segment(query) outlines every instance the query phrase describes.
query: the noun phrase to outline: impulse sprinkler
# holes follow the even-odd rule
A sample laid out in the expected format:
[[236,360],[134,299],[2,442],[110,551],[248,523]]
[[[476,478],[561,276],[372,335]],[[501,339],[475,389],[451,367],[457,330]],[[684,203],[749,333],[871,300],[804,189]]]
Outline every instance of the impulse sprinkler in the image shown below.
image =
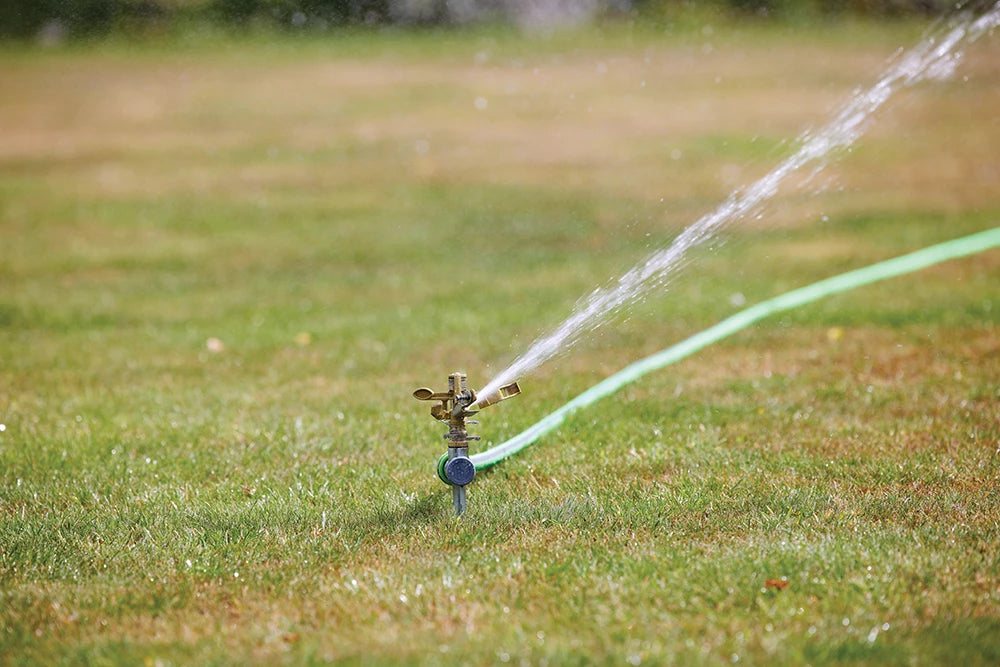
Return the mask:
[[441,401],[431,407],[431,414],[435,419],[448,423],[449,431],[444,437],[448,441],[448,451],[438,462],[438,476],[447,484],[452,486],[456,516],[463,514],[466,508],[466,486],[474,480],[476,469],[469,456],[468,441],[479,440],[479,436],[470,436],[466,430],[466,425],[479,423],[465,418],[476,414],[481,409],[521,393],[517,382],[508,384],[485,396],[477,398],[476,393],[467,387],[467,376],[462,372],[455,372],[448,376],[448,392],[435,392],[428,388],[419,388],[412,393],[418,400]]

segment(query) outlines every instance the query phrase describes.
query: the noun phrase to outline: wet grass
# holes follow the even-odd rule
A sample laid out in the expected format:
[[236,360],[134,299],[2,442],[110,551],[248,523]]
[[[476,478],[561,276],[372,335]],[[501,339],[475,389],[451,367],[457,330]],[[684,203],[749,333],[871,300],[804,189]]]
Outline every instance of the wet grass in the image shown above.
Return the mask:
[[[504,33],[347,35],[341,39],[233,40],[155,46],[91,45],[52,52],[6,49],[0,56],[0,232],[0,661],[7,663],[347,662],[360,664],[809,662],[996,663],[1000,637],[1000,254],[993,251],[830,299],[759,325],[573,416],[532,450],[476,479],[466,520],[453,520],[448,490],[432,476],[441,431],[409,393],[463,367],[479,385],[597,284],[620,272],[788,151],[786,140],[811,125],[918,31],[914,28],[718,26],[678,32],[620,27],[548,38]],[[825,171],[817,188],[783,193],[759,223],[732,230],[721,247],[704,250],[672,287],[523,382],[525,395],[483,414],[483,444],[513,435],[600,378],[753,302],[824,277],[998,224],[1000,61],[994,38],[970,50],[956,81],[907,89],[855,150]]]

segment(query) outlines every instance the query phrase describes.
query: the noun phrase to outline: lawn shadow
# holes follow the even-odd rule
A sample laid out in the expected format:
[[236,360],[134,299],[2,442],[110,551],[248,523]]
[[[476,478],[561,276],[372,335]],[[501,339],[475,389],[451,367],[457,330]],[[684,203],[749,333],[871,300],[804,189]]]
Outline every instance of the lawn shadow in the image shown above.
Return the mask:
[[359,514],[352,523],[352,528],[360,529],[375,535],[391,535],[404,532],[414,527],[427,525],[450,514],[451,508],[449,489],[437,489],[415,497],[401,505],[390,506],[385,504],[373,506],[370,512]]

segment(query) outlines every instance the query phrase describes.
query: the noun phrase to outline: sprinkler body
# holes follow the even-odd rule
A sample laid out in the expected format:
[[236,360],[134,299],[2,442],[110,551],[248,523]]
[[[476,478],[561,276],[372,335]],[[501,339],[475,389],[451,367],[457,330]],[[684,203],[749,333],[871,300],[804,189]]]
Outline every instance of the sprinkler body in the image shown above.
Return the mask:
[[[477,414],[478,410],[469,408],[477,403],[476,393],[467,387],[467,375],[457,371],[448,376],[448,392],[435,392],[427,388],[418,388],[412,395],[419,400],[440,401],[430,409],[434,418],[448,424],[448,433],[443,436],[448,442],[448,452],[438,461],[438,476],[446,483],[452,486],[453,500],[456,516],[460,516],[465,512],[467,505],[466,487],[473,481],[476,471],[475,466],[469,457],[469,441],[480,440],[479,436],[468,435],[467,424],[478,424],[467,417]],[[487,396],[480,399],[477,407],[484,407],[518,394],[520,390],[516,382],[505,386]]]

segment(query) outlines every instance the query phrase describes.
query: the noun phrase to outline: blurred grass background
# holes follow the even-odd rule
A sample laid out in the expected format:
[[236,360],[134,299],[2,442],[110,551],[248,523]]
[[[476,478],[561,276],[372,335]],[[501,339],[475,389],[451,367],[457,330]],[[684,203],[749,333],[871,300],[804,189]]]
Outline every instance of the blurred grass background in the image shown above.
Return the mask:
[[[954,10],[956,4],[942,0],[9,0],[0,7],[0,37],[28,38],[37,37],[45,42],[113,33],[145,37],[191,31],[194,26],[212,26],[243,31],[250,27],[266,27],[298,32],[319,32],[347,26],[452,26],[511,23],[535,29],[600,20],[622,20],[671,25],[688,22],[692,16],[711,14],[737,19],[772,19],[813,22],[848,16],[895,18],[939,15]],[[982,9],[989,4],[988,0],[970,0],[965,6]]]
[[[0,511],[0,662],[348,662],[409,664],[645,662],[997,662],[1000,636],[1000,456],[1000,255],[995,251],[837,297],[756,327],[575,416],[537,447],[474,482],[466,521],[452,519],[449,493],[432,474],[442,432],[409,393],[462,367],[480,384],[567,313],[575,299],[628,267],[792,150],[791,138],[819,122],[858,85],[873,81],[894,51],[920,38],[923,18],[753,21],[696,6],[675,22],[613,19],[541,31],[494,24],[444,30],[386,30],[377,26],[287,32],[256,24],[239,32],[175,29],[146,40],[126,30],[101,39],[7,42],[0,53]],[[903,89],[866,136],[806,188],[783,191],[758,223],[732,229],[720,247],[702,249],[679,281],[522,383],[526,394],[483,414],[483,444],[513,435],[598,379],[755,301],[833,274],[997,224],[1000,207],[1000,60],[995,36],[970,48],[954,79]]]

